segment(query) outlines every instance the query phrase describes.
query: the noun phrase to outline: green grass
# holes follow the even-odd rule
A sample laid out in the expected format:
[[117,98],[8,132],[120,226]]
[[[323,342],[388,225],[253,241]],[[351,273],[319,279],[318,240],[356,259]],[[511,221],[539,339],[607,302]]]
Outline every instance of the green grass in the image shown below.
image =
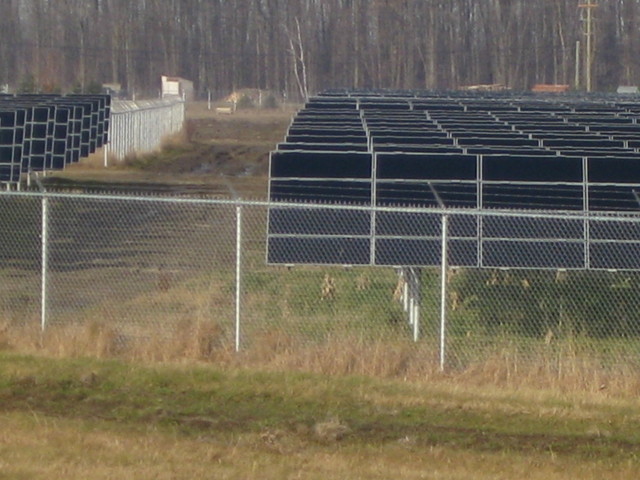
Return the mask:
[[0,479],[38,478],[185,478],[274,479],[289,478],[328,479],[355,478],[481,478],[588,479],[605,478],[634,479],[640,474],[640,427],[639,402],[635,399],[611,399],[604,395],[562,395],[552,392],[471,387],[441,375],[428,383],[385,380],[356,376],[335,376],[185,363],[144,365],[115,360],[99,360],[88,358],[60,359],[2,352],[0,358]]
[[602,454],[621,460],[635,460],[640,443],[640,420],[637,401],[574,398],[540,394],[533,399],[524,394],[484,390],[468,391],[459,386],[453,387],[442,381],[430,385],[377,380],[364,377],[328,377],[312,374],[219,369],[213,366],[139,365],[114,360],[102,361],[90,359],[53,359],[4,353],[0,355],[0,412],[29,412],[54,418],[83,419],[136,426],[151,425],[161,429],[175,429],[185,436],[229,436],[275,429],[301,436],[307,441],[323,441],[313,429],[330,418],[346,427],[341,441],[348,444],[379,445],[407,438],[422,446],[436,445],[486,452],[540,453],[552,449],[559,454],[588,460]]

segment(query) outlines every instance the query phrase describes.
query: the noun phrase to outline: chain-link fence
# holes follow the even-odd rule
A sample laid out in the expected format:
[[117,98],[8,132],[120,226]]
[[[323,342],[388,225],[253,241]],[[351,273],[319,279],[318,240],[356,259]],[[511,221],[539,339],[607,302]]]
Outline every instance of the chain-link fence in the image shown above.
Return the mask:
[[183,127],[185,116],[185,105],[182,100],[172,99],[157,99],[153,100],[135,101],[116,100],[112,101],[109,135],[108,155],[117,161],[124,160],[128,155],[145,153],[159,149],[168,136],[178,133]]
[[[7,192],[0,194],[0,332],[37,332],[45,338],[72,339],[75,349],[82,342],[102,345],[102,350],[126,352],[155,345],[163,354],[184,352],[207,358],[223,353],[262,361],[325,368],[329,359],[342,370],[397,375],[440,369],[476,372],[500,364],[499,375],[520,375],[535,368],[559,374],[577,370],[606,372],[623,367],[635,370],[640,361],[640,273],[633,270],[606,270],[431,266],[361,266],[269,265],[267,251],[268,203],[185,198],[120,196],[54,193]],[[559,243],[558,219],[537,219],[536,228],[552,233],[553,242]],[[638,228],[636,217],[616,218],[620,230]],[[624,256],[624,245],[610,244]],[[504,255],[515,255],[515,249],[504,249]],[[440,248],[455,241],[444,238]],[[443,230],[427,233],[436,238]],[[327,218],[335,218],[336,205]],[[574,216],[584,226],[587,219]],[[455,257],[455,248],[445,258]],[[444,211],[429,213],[441,217]]]

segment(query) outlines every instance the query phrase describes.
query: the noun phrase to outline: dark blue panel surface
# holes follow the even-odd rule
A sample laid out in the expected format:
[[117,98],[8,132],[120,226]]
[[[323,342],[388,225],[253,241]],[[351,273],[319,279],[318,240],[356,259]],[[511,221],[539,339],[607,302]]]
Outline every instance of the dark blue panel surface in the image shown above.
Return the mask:
[[285,140],[289,143],[310,143],[308,144],[317,143],[321,144],[324,143],[331,143],[329,144],[342,143],[353,144],[355,143],[366,144],[367,140],[365,136],[359,135],[353,135],[347,134],[337,135],[294,135],[288,134]]
[[375,229],[376,235],[385,236],[394,236],[413,237],[417,236],[426,237],[440,236],[442,223],[440,215],[433,213],[407,213],[394,211],[390,212],[386,211],[376,212],[376,225]]
[[351,235],[356,236],[369,235],[371,231],[371,212],[366,210],[337,209],[323,208],[272,208],[269,212],[269,234],[273,235],[284,234],[309,235]]
[[369,239],[346,237],[323,237],[319,238],[299,237],[285,237],[271,236],[268,242],[267,262],[275,264],[322,264],[345,265],[370,265],[370,244]]
[[585,222],[581,219],[542,217],[514,216],[486,216],[482,217],[482,230],[483,238],[488,239],[494,238],[499,239],[575,239],[580,240],[584,238],[585,234]]
[[336,203],[371,204],[371,182],[365,181],[295,180],[272,180],[270,184],[270,199],[274,201]]
[[274,152],[271,156],[271,169],[270,173],[272,178],[342,178],[346,179],[353,178],[371,179],[372,162],[370,153],[354,152],[320,152],[290,151],[288,152]]
[[584,242],[565,242],[551,241],[547,242],[513,241],[506,240],[504,241],[484,240],[482,244],[482,266],[487,267],[522,268],[567,268],[578,269],[585,268],[585,261]]
[[[396,211],[378,211],[375,216],[376,221],[375,230],[375,234],[381,236],[420,237],[442,237],[442,215],[431,212],[422,213],[418,212],[409,213]],[[448,228],[448,236],[461,238],[465,237],[472,238],[478,238],[478,220],[476,216],[472,215],[456,215],[449,217]]]
[[[441,238],[425,239],[397,239],[377,238],[376,243],[376,255],[375,264],[382,266],[436,266],[441,264],[442,254],[442,242]],[[450,239],[448,245],[448,261],[450,266],[463,266],[474,267],[478,265],[478,253],[477,241],[471,240]]]
[[532,182],[574,182],[581,183],[583,179],[582,158],[551,155],[547,156],[530,156],[522,155],[519,151],[517,155],[483,155],[483,180]]
[[358,144],[341,142],[339,143],[307,143],[298,142],[294,143],[282,143],[278,144],[278,151],[282,152],[287,151],[322,151],[327,152],[331,151],[340,152],[356,152],[354,151],[364,152],[368,151],[368,145],[365,143]]
[[640,184],[640,159],[636,158],[622,157],[597,157],[588,159],[588,181],[591,183],[620,183],[624,184],[629,183]]
[[515,209],[570,210],[583,210],[583,185],[569,185],[529,184],[518,184],[512,182],[501,184],[483,183],[482,208]]
[[439,265],[441,262],[441,241],[439,238],[429,239],[390,239],[380,238],[376,240],[376,265],[399,266],[428,266]]
[[588,191],[589,211],[619,211],[640,212],[640,185],[627,185],[623,186],[617,185],[590,185]]
[[377,171],[376,175],[378,179],[398,179],[411,180],[415,179],[426,180],[466,180],[475,181],[477,177],[477,157],[473,155],[449,154],[428,154],[378,153],[376,159]]
[[413,145],[442,146],[454,146],[454,139],[440,136],[417,136],[395,135],[382,135],[374,134],[370,137],[373,144],[384,144]]
[[459,145],[470,146],[482,145],[483,146],[498,146],[521,147],[539,147],[539,141],[534,139],[522,138],[486,138],[470,137],[468,138],[461,138],[456,140]]
[[626,221],[618,220],[591,220],[589,223],[589,231],[590,239],[595,241],[599,240],[632,241],[640,239],[640,219],[631,218]]
[[596,269],[611,269],[640,270],[640,242],[627,242],[623,243],[609,242],[595,242],[590,244],[590,267]]
[[393,205],[405,205],[439,207],[440,203],[434,192],[438,194],[440,201],[447,207],[476,208],[478,196],[476,182],[461,183],[427,182],[410,182],[377,181],[376,186],[376,197],[378,206]]

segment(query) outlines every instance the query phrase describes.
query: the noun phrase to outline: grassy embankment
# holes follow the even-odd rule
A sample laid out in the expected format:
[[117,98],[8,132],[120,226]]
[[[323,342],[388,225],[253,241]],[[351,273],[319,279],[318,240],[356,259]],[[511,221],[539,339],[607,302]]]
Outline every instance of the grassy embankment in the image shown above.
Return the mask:
[[53,359],[5,352],[0,357],[0,478],[243,478],[509,478],[556,479],[637,478],[639,472],[640,418],[637,399],[611,399],[604,395],[560,395],[542,391],[472,388],[443,377],[428,383],[410,383],[353,376],[337,377],[193,365],[139,365],[113,360]]

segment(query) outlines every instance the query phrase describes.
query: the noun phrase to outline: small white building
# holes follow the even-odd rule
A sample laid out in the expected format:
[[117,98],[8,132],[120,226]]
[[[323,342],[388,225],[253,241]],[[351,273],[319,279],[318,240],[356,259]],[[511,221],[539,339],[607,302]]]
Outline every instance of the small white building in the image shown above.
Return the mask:
[[619,86],[617,90],[618,95],[619,94],[632,95],[636,95],[640,92],[638,86]]
[[194,93],[193,82],[180,77],[164,76],[164,74],[161,78],[162,85],[161,92],[161,98],[181,98],[186,101],[194,101]]

